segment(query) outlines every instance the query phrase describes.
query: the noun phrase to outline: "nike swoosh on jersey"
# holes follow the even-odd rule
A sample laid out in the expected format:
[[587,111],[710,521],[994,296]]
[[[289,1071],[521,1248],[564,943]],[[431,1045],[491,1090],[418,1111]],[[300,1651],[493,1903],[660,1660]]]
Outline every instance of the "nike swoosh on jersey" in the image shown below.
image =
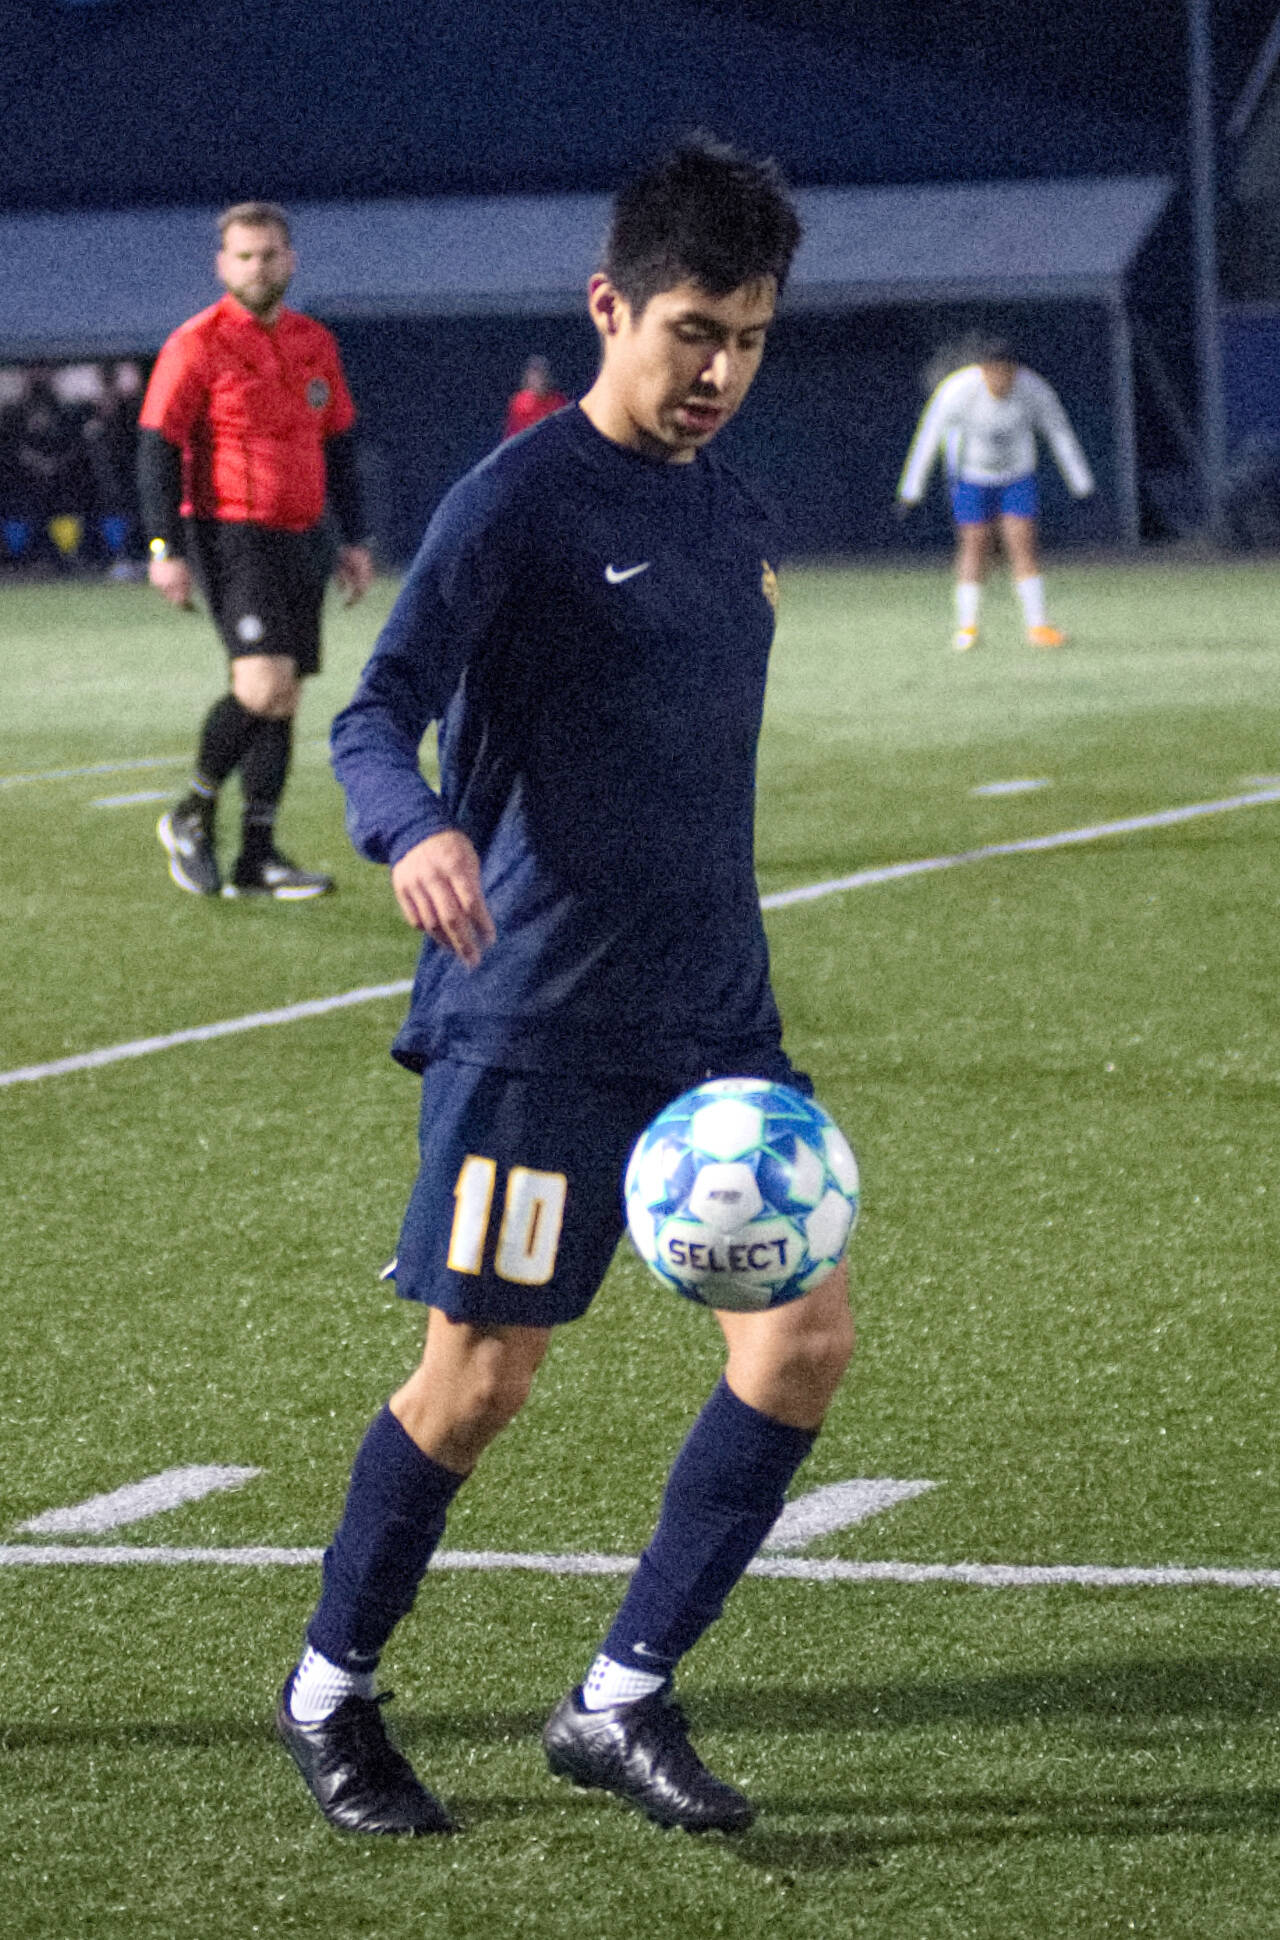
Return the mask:
[[620,584],[648,570],[651,563],[647,561],[624,569],[618,568],[611,564],[606,565],[605,576],[607,582],[614,585]]

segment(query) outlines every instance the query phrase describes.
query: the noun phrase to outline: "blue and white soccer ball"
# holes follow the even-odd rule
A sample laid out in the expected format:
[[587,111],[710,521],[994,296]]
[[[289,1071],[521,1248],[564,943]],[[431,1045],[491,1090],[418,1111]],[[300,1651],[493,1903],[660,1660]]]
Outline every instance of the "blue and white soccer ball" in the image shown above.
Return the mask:
[[831,1117],[817,1103],[789,1087],[754,1078],[725,1078],[706,1082],[679,1096],[656,1117],[635,1145],[625,1174],[624,1193],[628,1229],[640,1255],[663,1282],[691,1300],[717,1309],[756,1311],[784,1304],[807,1293],[831,1272],[844,1253],[859,1207],[859,1172],[853,1152]]

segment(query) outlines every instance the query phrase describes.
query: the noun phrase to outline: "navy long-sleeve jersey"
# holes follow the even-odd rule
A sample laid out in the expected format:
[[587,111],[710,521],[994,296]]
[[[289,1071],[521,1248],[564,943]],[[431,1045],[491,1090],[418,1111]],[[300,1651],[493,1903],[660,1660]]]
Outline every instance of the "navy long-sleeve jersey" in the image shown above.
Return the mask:
[[[350,838],[367,859],[392,865],[419,841],[449,826],[465,831],[477,849],[498,939],[474,970],[428,939],[394,1055],[415,1070],[438,1056],[526,1070],[649,1075],[681,1085],[709,1069],[748,1068],[776,1053],[780,1037],[753,866],[755,760],[774,619],[767,519],[758,503],[711,451],[686,464],[657,463],[606,440],[575,405],[498,450],[451,489],[438,510],[350,703],[332,725],[333,765],[347,796]],[[440,795],[421,776],[419,747],[430,722],[439,721]]]

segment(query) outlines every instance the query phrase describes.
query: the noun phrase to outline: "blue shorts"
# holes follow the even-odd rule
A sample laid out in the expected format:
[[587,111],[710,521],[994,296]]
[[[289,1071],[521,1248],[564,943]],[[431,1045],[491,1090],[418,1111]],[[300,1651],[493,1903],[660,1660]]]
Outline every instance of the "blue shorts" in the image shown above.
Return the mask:
[[[420,1171],[406,1209],[395,1266],[397,1292],[466,1322],[548,1327],[581,1318],[591,1303],[625,1229],[621,1182],[634,1142],[682,1086],[631,1078],[605,1082],[559,1073],[521,1072],[445,1060],[431,1063],[424,1072],[420,1121]],[[811,1094],[812,1084],[779,1050],[774,1058],[700,1072],[690,1083],[712,1076],[758,1075]]]
[[981,525],[994,522],[1001,514],[1034,519],[1038,513],[1038,495],[1035,474],[1026,474],[1005,484],[979,484],[956,478],[951,481],[951,497],[953,517],[957,525]]

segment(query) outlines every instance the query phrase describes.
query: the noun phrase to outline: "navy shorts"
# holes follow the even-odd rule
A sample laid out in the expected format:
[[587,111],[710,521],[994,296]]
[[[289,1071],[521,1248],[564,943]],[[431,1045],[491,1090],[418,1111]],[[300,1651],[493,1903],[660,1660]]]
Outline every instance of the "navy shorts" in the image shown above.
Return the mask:
[[1003,514],[1033,519],[1038,513],[1037,483],[1034,474],[1027,474],[1003,484],[980,484],[957,478],[951,481],[952,512],[955,523],[962,525],[981,525],[991,523]]
[[300,675],[314,675],[320,668],[320,622],[326,584],[334,557],[333,542],[327,524],[299,534],[238,521],[194,520],[187,524],[192,565],[229,656],[278,655],[293,659]]
[[[404,1218],[394,1271],[398,1292],[464,1322],[549,1327],[582,1317],[592,1301],[625,1228],[621,1183],[633,1145],[650,1121],[684,1086],[646,1079],[593,1080],[562,1073],[522,1072],[444,1060],[431,1063],[424,1072],[420,1121],[420,1170]],[[780,1053],[766,1062],[708,1070],[702,1076],[759,1075],[811,1094],[811,1082]]]

